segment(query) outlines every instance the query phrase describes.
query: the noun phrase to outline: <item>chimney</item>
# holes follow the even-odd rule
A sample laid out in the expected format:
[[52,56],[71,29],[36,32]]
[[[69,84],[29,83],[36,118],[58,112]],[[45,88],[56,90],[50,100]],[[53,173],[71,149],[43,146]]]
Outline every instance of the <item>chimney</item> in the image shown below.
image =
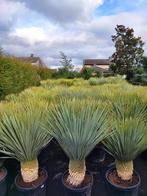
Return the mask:
[[34,54],[31,54],[30,57],[33,58],[34,56]]

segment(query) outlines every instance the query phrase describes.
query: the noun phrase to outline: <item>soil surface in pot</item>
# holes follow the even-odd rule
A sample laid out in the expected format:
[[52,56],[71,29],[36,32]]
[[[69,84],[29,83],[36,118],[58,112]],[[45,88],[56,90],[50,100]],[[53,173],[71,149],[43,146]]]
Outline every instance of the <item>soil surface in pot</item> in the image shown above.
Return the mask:
[[73,188],[82,188],[88,185],[91,181],[92,180],[90,175],[86,174],[84,179],[82,183],[78,186],[76,186],[72,185],[67,182],[68,174],[64,176],[64,182],[68,187]]
[[112,173],[109,173],[107,177],[108,177],[109,180],[112,184],[116,185],[126,188],[137,184],[139,180],[138,176],[134,173],[131,180],[125,181],[120,178],[117,174],[117,173],[116,169],[115,169],[110,172]]
[[18,175],[17,181],[16,181],[18,185],[22,188],[27,188],[38,187],[43,181],[46,177],[46,174],[44,170],[41,170],[39,171],[39,175],[38,179],[32,182],[28,183],[24,182],[20,174],[19,177]]
[[0,181],[4,179],[6,175],[6,173],[5,169],[1,168],[0,171]]

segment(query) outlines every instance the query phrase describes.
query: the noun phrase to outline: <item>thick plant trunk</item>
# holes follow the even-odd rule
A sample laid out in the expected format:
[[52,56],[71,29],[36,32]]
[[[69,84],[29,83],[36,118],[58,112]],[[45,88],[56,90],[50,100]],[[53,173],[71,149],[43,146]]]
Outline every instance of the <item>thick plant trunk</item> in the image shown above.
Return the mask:
[[85,160],[82,161],[70,160],[69,165],[69,177],[68,175],[67,181],[68,183],[74,186],[76,186],[80,185],[83,181],[84,180],[86,171]]
[[36,181],[34,180],[38,179],[38,169],[39,171],[38,160],[36,159],[34,160],[29,161],[21,162],[21,174],[24,182],[28,183],[31,182]]
[[127,181],[128,180],[132,180],[133,170],[133,161],[123,162],[117,161],[116,159],[116,168],[118,176],[123,180]]

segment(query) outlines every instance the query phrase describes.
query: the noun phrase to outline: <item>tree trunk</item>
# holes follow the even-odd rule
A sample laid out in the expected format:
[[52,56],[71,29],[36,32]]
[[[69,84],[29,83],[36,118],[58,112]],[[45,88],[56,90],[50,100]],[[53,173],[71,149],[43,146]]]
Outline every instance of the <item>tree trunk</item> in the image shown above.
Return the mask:
[[69,177],[68,175],[67,181],[68,183],[74,186],[76,186],[80,185],[83,181],[84,180],[86,171],[85,160],[82,161],[70,160],[69,165]]
[[34,180],[38,179],[38,169],[39,171],[38,161],[36,158],[35,160],[27,161],[21,163],[21,174],[24,182],[28,183],[31,182],[36,181]]
[[118,161],[116,159],[116,168],[118,176],[123,180],[127,180],[125,181],[129,180],[132,180],[133,170],[133,161],[124,162]]

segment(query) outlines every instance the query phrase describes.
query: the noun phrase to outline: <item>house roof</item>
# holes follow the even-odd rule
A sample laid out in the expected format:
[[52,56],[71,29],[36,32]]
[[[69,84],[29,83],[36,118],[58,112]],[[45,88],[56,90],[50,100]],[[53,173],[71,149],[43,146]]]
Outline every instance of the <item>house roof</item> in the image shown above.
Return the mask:
[[42,61],[40,57],[36,57],[33,55],[29,56],[31,57],[17,57],[18,60],[28,63],[32,64],[35,63],[39,62],[39,66],[42,67],[46,67],[45,63]]
[[109,59],[85,59],[83,62],[84,65],[109,65]]
[[18,59],[25,62],[30,63],[34,63],[40,60],[40,58],[38,57],[17,57],[17,59]]

